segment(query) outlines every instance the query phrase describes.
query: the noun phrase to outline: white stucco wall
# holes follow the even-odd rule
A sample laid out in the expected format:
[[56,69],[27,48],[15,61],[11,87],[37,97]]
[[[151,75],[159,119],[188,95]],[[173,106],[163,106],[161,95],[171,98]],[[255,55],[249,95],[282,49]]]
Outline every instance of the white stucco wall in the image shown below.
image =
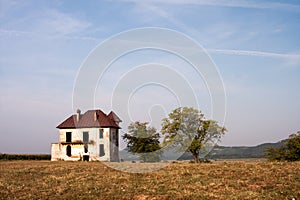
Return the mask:
[[[79,160],[84,153],[84,145],[82,144],[83,140],[83,132],[88,132],[89,134],[88,154],[90,155],[90,160],[110,161],[110,144],[109,140],[110,136],[110,128],[103,128],[103,139],[100,139],[99,136],[100,128],[82,128],[78,129],[59,129],[59,144],[52,144],[51,151],[52,156],[51,160],[70,160],[74,161]],[[71,139],[71,143],[66,143],[66,135],[67,131],[72,133]],[[104,144],[104,149],[105,155],[102,157],[100,157],[100,144]],[[66,149],[69,144],[71,147],[71,157],[66,155]]]

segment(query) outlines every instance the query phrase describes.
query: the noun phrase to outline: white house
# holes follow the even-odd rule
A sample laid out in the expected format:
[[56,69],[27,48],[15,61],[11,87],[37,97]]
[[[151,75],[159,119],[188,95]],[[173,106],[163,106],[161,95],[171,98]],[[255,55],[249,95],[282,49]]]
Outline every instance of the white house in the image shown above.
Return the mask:
[[55,128],[59,129],[59,143],[52,143],[51,150],[51,161],[60,160],[72,161],[85,160],[114,161],[119,161],[119,132],[121,119],[112,111],[107,115],[100,110],[88,110],[83,115],[79,109],[78,109],[76,114],[71,116],[64,121]]

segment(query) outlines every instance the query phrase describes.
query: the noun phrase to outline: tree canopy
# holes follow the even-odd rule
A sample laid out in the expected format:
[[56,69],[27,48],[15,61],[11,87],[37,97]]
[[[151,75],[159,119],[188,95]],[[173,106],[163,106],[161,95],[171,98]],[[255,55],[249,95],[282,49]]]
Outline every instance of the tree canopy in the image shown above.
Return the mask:
[[271,147],[267,148],[266,152],[266,158],[267,158],[272,161],[299,161],[300,159],[300,131],[298,131],[297,134],[292,134],[290,135],[288,140],[281,146],[279,148],[275,148]]
[[201,151],[208,145],[213,145],[216,140],[220,140],[221,136],[226,133],[226,128],[218,125],[216,121],[212,120],[208,120],[204,118],[204,114],[200,111],[194,108],[188,107],[179,107],[171,112],[167,118],[163,119],[161,132],[164,137],[163,145],[167,145],[171,144],[178,147],[176,151],[188,151],[192,153],[195,162],[199,162],[199,155]]
[[139,156],[142,161],[146,162],[150,162],[159,161],[160,159],[160,153],[158,150],[161,148],[159,138],[160,140],[160,136],[159,134],[154,127],[150,127],[148,126],[148,122],[143,122],[135,121],[137,122],[132,122],[128,127],[128,133],[127,133],[123,135],[123,139],[127,142],[127,147],[129,152],[140,155]]

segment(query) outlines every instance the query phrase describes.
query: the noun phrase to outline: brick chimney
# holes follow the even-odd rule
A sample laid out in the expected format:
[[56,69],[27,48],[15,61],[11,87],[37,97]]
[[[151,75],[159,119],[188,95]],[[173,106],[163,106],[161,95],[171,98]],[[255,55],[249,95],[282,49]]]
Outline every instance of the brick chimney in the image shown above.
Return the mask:
[[98,117],[98,115],[96,111],[94,113],[94,121],[97,121]]
[[82,110],[78,109],[76,111],[76,115],[77,123],[80,119],[81,115],[81,111]]

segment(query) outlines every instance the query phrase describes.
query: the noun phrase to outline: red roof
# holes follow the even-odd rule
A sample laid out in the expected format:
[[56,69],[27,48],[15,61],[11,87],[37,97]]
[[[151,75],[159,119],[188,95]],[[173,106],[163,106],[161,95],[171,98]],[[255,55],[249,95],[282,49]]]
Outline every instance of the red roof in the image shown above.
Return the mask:
[[[111,112],[110,111],[110,116],[105,114],[105,113],[100,110],[89,110],[83,114],[80,114],[80,117],[78,122],[77,120],[77,116],[76,114],[71,116],[64,121],[55,128],[63,129],[72,128],[76,129],[77,128],[99,127],[109,127],[120,128],[117,123],[121,120],[120,119],[115,113]],[[113,118],[111,113],[113,113]]]
[[108,117],[112,120],[116,122],[122,122],[122,121],[112,110],[108,115]]

